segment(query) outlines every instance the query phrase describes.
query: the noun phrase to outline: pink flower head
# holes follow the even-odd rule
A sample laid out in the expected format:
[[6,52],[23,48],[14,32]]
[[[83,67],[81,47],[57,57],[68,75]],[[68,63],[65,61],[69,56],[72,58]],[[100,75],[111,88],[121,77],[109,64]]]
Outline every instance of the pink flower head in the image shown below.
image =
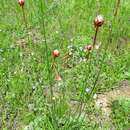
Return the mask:
[[18,0],[19,5],[22,7],[24,6],[25,1],[23,0]]
[[54,50],[53,52],[53,56],[54,58],[59,57],[60,53],[58,50]]
[[99,15],[95,18],[94,23],[95,27],[101,27],[103,25],[104,21],[103,16],[102,15]]
[[85,48],[86,51],[90,51],[94,48],[93,47],[92,45],[89,45],[85,46]]

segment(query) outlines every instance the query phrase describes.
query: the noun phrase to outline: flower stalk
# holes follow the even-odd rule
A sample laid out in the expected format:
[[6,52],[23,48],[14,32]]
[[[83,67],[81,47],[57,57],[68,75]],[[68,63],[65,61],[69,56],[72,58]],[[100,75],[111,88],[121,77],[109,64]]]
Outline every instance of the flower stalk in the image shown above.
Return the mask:
[[25,25],[27,29],[27,22],[25,13],[24,4],[25,6],[25,1],[23,0],[18,0],[18,4],[19,4],[22,10],[23,18],[23,20],[25,24]]
[[54,71],[56,75],[55,74],[55,79],[58,81],[62,80],[61,76],[59,75],[57,62],[56,59],[58,56],[59,58],[60,52],[58,50],[54,50],[52,54],[53,56],[53,57],[52,69],[54,69]]
[[[99,29],[103,24],[104,23],[104,19],[103,19],[102,15],[98,15],[95,19],[94,21],[95,29],[95,33],[92,46],[91,45],[87,46],[88,53],[87,58],[87,59],[91,59],[90,58],[90,55],[92,51],[90,51],[94,49],[96,44],[97,36]],[[80,96],[81,98],[81,103],[79,105],[79,113],[77,119],[77,121],[80,117],[82,113],[82,109],[84,108],[84,102],[85,94],[85,90],[84,89],[86,88],[83,88]],[[90,60],[89,65],[88,75],[91,71],[91,67],[90,69],[91,64],[91,60]],[[98,78],[97,76],[94,86],[94,88],[97,82]],[[85,82],[87,82],[86,81],[89,76],[87,75],[84,82]],[[85,83],[85,87],[86,85],[86,83]],[[99,73],[100,75],[100,72]]]
[[120,2],[122,1],[118,0],[117,1],[117,2],[114,14],[114,19],[116,17],[120,6]]

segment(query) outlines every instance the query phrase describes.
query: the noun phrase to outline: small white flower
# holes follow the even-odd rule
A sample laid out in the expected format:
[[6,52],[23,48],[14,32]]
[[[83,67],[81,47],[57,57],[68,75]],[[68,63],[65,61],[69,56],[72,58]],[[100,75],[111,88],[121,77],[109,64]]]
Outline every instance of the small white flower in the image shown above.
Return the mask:
[[84,52],[87,52],[87,49],[83,49]]
[[41,87],[42,88],[44,88],[43,84]]
[[86,58],[81,59],[84,61],[82,62],[86,62]]
[[33,84],[32,89],[35,90],[37,86],[35,84],[34,86]]
[[97,98],[97,94],[94,94],[93,97],[93,99],[96,99]]
[[24,69],[22,67],[20,71],[23,72]]
[[85,92],[86,91],[88,93],[92,90],[90,88],[86,88]]
[[14,74],[17,74],[17,71],[14,71]]
[[23,55],[23,53],[20,53],[20,57],[24,56]]
[[99,45],[95,45],[95,49],[99,50],[97,49],[99,49]]
[[79,60],[79,62],[80,64],[83,60],[81,57]]
[[72,42],[73,42],[73,39],[69,40]]
[[55,33],[58,34],[60,32],[56,31]]
[[42,83],[42,79],[39,79],[39,83]]
[[31,55],[34,56],[34,53],[32,51]]
[[70,57],[73,53],[71,52],[69,52]]
[[56,98],[54,97],[52,97],[52,100],[56,100]]
[[67,46],[68,49],[71,49],[72,47],[72,45]]
[[98,49],[100,48],[101,44],[100,42],[98,45],[95,45],[95,49],[99,50]]
[[82,51],[84,49],[81,47],[79,47],[80,51]]
[[34,104],[28,104],[28,107],[29,111],[33,111],[34,109]]

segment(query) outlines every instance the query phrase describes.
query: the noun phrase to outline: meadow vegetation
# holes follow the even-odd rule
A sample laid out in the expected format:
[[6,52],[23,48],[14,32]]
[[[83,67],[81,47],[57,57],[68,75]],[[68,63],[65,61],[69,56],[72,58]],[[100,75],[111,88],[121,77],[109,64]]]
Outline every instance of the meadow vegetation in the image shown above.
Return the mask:
[[[19,4],[17,0],[0,0],[0,130],[126,130],[130,128],[130,98],[119,98],[112,102],[110,106],[112,111],[109,120],[105,120],[103,114],[102,110],[95,105],[98,94],[110,91],[116,87],[118,87],[118,84],[123,81],[130,81],[130,0],[26,0]],[[101,26],[97,23],[101,22]]]

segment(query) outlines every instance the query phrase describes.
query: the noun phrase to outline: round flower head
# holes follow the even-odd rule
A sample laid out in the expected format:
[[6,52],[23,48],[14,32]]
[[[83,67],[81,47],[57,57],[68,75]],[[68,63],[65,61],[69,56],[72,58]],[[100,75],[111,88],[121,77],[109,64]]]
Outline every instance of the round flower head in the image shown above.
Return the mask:
[[103,16],[102,15],[99,15],[95,18],[94,23],[95,27],[101,27],[103,25],[104,21]]
[[89,45],[85,46],[85,48],[86,51],[90,51],[94,48],[93,47],[92,45]]
[[18,0],[19,5],[23,7],[25,2],[24,0]]
[[54,50],[53,53],[53,57],[55,58],[59,56],[60,54],[61,53],[57,50]]

